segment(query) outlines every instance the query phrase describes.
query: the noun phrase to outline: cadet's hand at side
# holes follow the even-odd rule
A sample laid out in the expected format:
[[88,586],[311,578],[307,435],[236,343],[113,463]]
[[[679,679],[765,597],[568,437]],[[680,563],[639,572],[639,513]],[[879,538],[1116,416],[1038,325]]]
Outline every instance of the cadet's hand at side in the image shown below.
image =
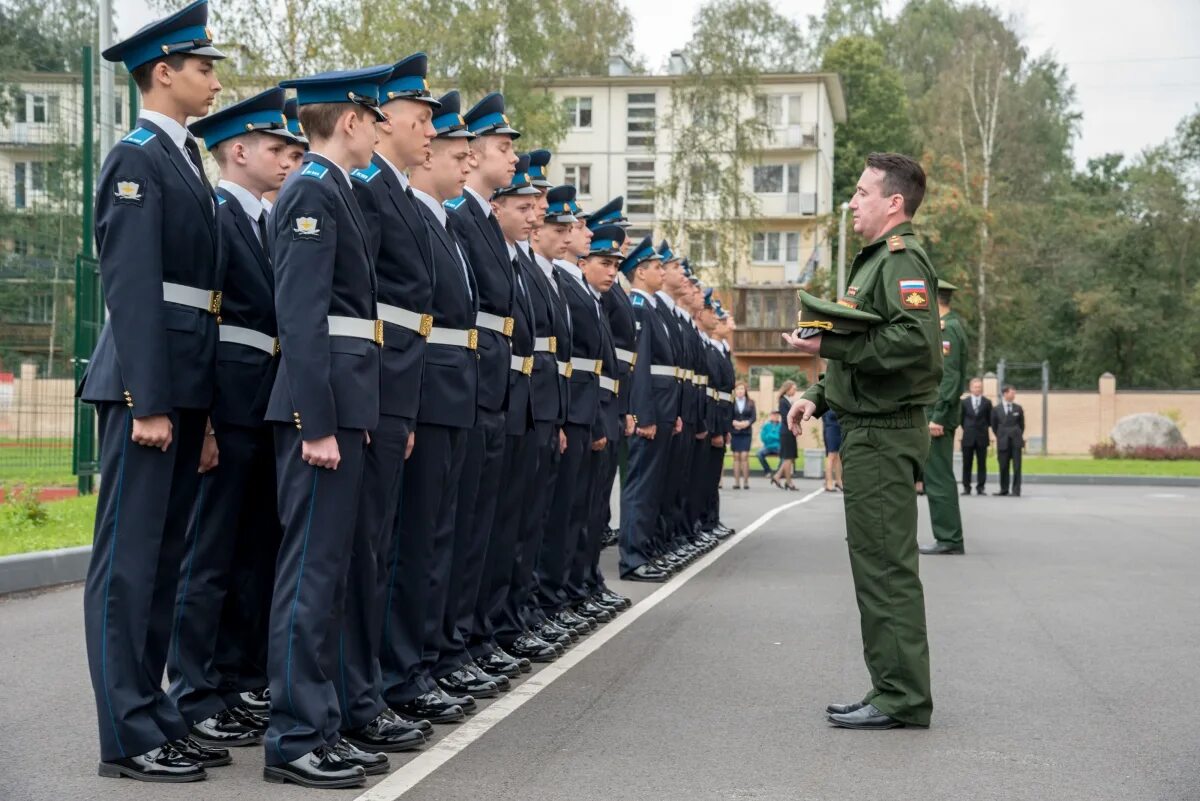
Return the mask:
[[198,472],[202,474],[208,472],[218,466],[219,458],[219,452],[218,445],[214,431],[209,427],[206,432],[202,446],[199,465]]
[[607,445],[608,441],[606,437],[601,437],[601,438],[592,442],[591,446],[591,450],[594,452],[603,451]]
[[335,436],[331,435],[311,441],[302,441],[302,459],[307,463],[317,467],[336,470],[340,463],[340,450]]
[[650,440],[654,439],[657,433],[657,424],[652,424],[648,426],[637,427],[635,431],[637,435]]
[[930,435],[935,438],[943,436],[945,432],[944,426],[934,422],[930,422],[929,427]]
[[809,338],[800,338],[798,329],[790,333],[784,331],[781,335],[784,341],[792,348],[809,354],[818,355],[823,337],[823,333]]
[[625,430],[624,432],[626,437],[632,436],[636,427],[635,419],[633,415],[625,415]]
[[560,455],[564,453],[567,448],[567,437],[564,430],[560,428],[559,433],[559,443]]
[[157,448],[163,452],[167,451],[173,439],[173,427],[169,415],[153,415],[142,418],[134,418],[131,436],[132,441],[140,445]]
[[681,417],[677,417],[674,425],[673,434],[679,434],[682,430],[682,425],[683,425]]
[[405,460],[408,460],[412,452],[415,445],[415,432],[409,432],[405,453]]
[[788,412],[787,423],[789,430],[796,436],[802,436],[802,423],[811,420],[816,410],[816,406],[814,402],[810,400],[801,398],[792,405]]

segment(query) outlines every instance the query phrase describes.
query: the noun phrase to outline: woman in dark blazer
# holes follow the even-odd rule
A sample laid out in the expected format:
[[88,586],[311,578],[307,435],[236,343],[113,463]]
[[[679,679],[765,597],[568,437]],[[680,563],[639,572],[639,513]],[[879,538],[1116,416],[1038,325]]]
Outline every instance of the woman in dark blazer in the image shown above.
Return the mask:
[[755,402],[747,396],[747,385],[743,382],[735,384],[731,444],[733,454],[734,482],[733,489],[749,488],[749,454],[754,424],[757,418],[757,412]]
[[797,456],[797,442],[786,423],[788,413],[799,392],[794,381],[789,380],[784,382],[779,394],[779,404],[778,409],[784,422],[780,432],[780,467],[771,480],[772,484],[781,489],[796,490],[792,477]]

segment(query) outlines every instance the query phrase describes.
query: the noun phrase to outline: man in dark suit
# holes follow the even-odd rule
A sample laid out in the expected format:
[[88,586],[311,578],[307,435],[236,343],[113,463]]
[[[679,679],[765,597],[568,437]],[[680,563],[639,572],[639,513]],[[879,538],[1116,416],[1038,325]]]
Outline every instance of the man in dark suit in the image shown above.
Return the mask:
[[431,120],[441,107],[426,87],[427,58],[420,52],[398,62],[379,89],[388,121],[378,127],[379,140],[369,166],[351,172],[354,194],[367,224],[370,250],[376,268],[378,313],[382,322],[381,375],[380,419],[367,450],[350,570],[354,579],[348,586],[338,668],[343,736],[362,748],[383,751],[408,751],[424,744],[424,735],[415,727],[391,713],[384,700],[379,655],[380,640],[384,627],[385,594],[406,458],[412,451],[427,340],[434,321],[430,312],[435,284],[431,237],[403,171],[423,164],[435,132]]
[[991,425],[996,437],[1000,474],[1000,496],[1010,495],[1010,466],[1012,472],[1011,495],[1019,497],[1021,493],[1021,461],[1024,444],[1025,417],[1022,407],[1015,402],[1015,388],[1010,385],[1004,385],[1002,393],[1002,401],[992,410]]
[[978,471],[975,485],[976,493],[983,496],[987,477],[987,454],[989,445],[993,406],[991,401],[983,395],[983,381],[977,377],[969,381],[969,395],[961,401],[962,407],[962,435],[961,448],[963,460],[963,495],[970,495],[972,486],[972,476],[973,466],[977,461]]
[[395,540],[390,562],[380,659],[387,703],[403,715],[447,724],[464,718],[466,698],[447,695],[434,681],[423,659],[429,615],[430,587],[434,571],[453,552],[458,493],[447,490],[458,485],[464,466],[467,434],[476,421],[478,369],[475,323],[479,293],[463,248],[449,226],[444,202],[460,196],[467,176],[470,134],[460,116],[460,96],[456,90],[439,97],[441,107],[432,122],[437,134],[430,146],[430,156],[411,172],[411,187],[429,236],[435,276],[431,308],[433,327],[428,336],[413,450],[405,470]]
[[142,94],[138,125],[109,152],[96,184],[96,243],[108,317],[79,388],[81,400],[95,405],[99,421],[101,476],[92,553],[84,591],[85,637],[100,739],[99,775],[167,782],[204,780],[204,765],[228,764],[229,751],[204,748],[189,738],[189,725],[161,685],[174,616],[174,603],[190,508],[195,501],[201,450],[213,394],[222,277],[218,258],[219,232],[214,194],[201,166],[198,146],[183,125],[189,117],[204,117],[220,88],[213,62],[225,56],[212,46],[204,0],[147,27],[103,52],[105,61],[123,61]]
[[265,417],[274,423],[279,512],[284,534],[278,560],[270,628],[269,664],[271,715],[265,741],[265,780],[314,787],[347,787],[362,784],[367,771],[387,771],[387,755],[361,751],[340,736],[339,698],[335,685],[342,616],[366,447],[379,419],[381,324],[378,319],[369,230],[353,195],[349,170],[369,166],[376,141],[375,123],[386,118],[378,107],[379,84],[392,73],[390,67],[318,75],[281,83],[296,89],[302,125],[312,145],[301,169],[286,180],[271,216],[271,251],[275,254],[276,308],[282,359]]
[[[203,118],[189,127],[192,133],[203,140],[220,167],[216,210],[221,229],[220,268],[224,274],[214,402],[200,466],[202,477],[187,536],[184,570],[176,601],[175,623],[167,666],[171,697],[192,728],[192,736],[204,744],[220,746],[257,744],[266,728],[264,704],[253,710],[238,696],[241,691],[261,689],[228,683],[215,659],[223,632],[222,610],[232,585],[271,576],[280,533],[274,498],[273,429],[264,421],[265,405],[275,377],[278,356],[274,307],[274,284],[262,193],[281,187],[287,168],[285,149],[295,139],[287,130],[283,113],[284,91],[276,87]],[[266,548],[252,549],[242,544],[243,539],[262,539]],[[237,552],[258,558],[236,560]]]

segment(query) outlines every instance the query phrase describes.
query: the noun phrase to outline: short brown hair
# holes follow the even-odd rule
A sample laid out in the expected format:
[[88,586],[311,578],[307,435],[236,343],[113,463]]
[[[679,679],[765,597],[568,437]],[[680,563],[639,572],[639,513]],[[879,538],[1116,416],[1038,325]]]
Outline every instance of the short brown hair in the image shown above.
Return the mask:
[[368,109],[357,104],[346,102],[324,103],[301,105],[298,110],[300,122],[303,130],[308,138],[329,139],[333,136],[338,120],[349,110],[354,110],[360,119],[371,113]]
[[922,204],[926,189],[926,175],[920,164],[908,156],[896,153],[872,153],[866,157],[866,167],[884,172],[883,191],[888,196],[899,194],[903,197],[905,214],[909,217],[913,217]]
[[156,65],[160,62],[166,63],[169,68],[175,72],[181,71],[189,55],[181,53],[174,53],[140,65],[132,70],[131,75],[140,92],[147,93],[153,86],[153,72]]

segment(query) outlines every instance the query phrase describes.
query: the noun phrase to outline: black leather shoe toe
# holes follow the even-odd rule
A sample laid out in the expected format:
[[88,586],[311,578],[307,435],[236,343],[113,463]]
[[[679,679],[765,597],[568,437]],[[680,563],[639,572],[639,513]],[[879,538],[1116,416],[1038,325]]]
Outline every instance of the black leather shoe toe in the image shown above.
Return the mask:
[[936,542],[929,546],[920,546],[919,553],[927,555],[960,555],[965,553],[965,549],[963,545],[956,545],[940,542]]
[[181,755],[197,763],[206,768],[219,767],[231,764],[233,760],[228,748],[205,746],[189,736],[171,743],[172,747]]
[[333,747],[333,751],[341,757],[344,762],[361,767],[367,775],[378,775],[388,772],[390,765],[388,757],[383,752],[367,751],[359,748],[344,738],[338,741]]
[[515,640],[507,650],[515,656],[528,659],[532,662],[541,663],[546,663],[554,661],[558,655],[557,651],[551,646],[543,641],[523,634]]
[[464,669],[468,671],[481,680],[489,681],[493,683],[500,692],[507,692],[511,687],[511,683],[509,679],[502,674],[492,674],[481,667],[478,662],[472,661],[464,665]]
[[621,577],[625,580],[630,581],[662,583],[669,579],[669,574],[652,566],[651,564],[643,564]]
[[495,676],[503,676],[511,679],[519,677],[522,673],[520,663],[515,659],[507,658],[499,653],[493,652],[478,663],[488,674]]
[[182,754],[169,743],[144,754],[131,757],[99,762],[97,775],[108,778],[129,778],[141,781],[163,783],[178,783],[200,781],[207,777],[205,770],[201,765]]
[[367,725],[341,732],[343,739],[360,749],[370,752],[402,752],[421,748],[426,742],[425,736],[418,727],[397,718],[393,719],[381,713]]
[[222,710],[211,717],[197,722],[190,727],[189,735],[200,743],[206,745],[233,747],[247,746],[260,743],[263,732],[244,723],[228,710]]
[[291,783],[307,787],[322,789],[327,788],[344,788],[362,786],[365,782],[366,771],[360,766],[348,763],[331,748],[322,746],[295,760],[279,765],[268,765],[264,767],[263,776],[265,781],[273,783]]
[[393,710],[385,707],[384,711],[381,714],[393,722],[405,726],[414,728],[424,734],[428,735],[433,731],[433,727],[429,720],[421,718],[409,718],[400,714]]
[[499,695],[499,690],[495,683],[480,678],[464,668],[460,668],[452,673],[436,680],[441,688],[452,695],[467,695],[479,698],[490,698]]
[[268,713],[270,706],[270,693],[269,688],[262,688],[257,690],[245,691],[238,694],[239,704],[255,712]]
[[861,730],[882,730],[906,727],[905,723],[889,716],[882,712],[871,704],[867,704],[858,709],[844,714],[829,714],[827,720],[834,726],[843,728]]
[[473,713],[477,707],[476,699],[471,694],[454,694],[448,693],[444,688],[438,687],[433,691],[441,698],[443,703],[458,705],[467,713]]
[[462,720],[465,716],[465,710],[459,705],[444,701],[440,694],[429,692],[395,708],[398,713],[411,719],[426,720],[434,724],[454,723]]
[[826,714],[846,714],[857,711],[865,706],[865,702],[861,702],[849,703],[832,703],[826,706]]

